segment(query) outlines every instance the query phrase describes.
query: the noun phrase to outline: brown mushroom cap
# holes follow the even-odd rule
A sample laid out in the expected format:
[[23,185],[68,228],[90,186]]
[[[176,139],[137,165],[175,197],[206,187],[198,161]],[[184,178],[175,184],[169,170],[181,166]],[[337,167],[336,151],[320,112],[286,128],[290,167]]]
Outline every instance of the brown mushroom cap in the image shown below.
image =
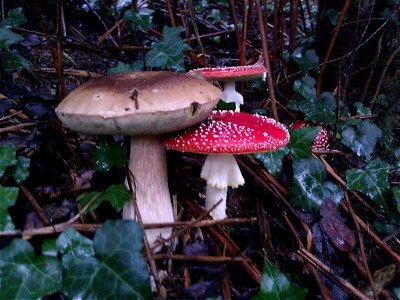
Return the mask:
[[94,79],[81,85],[70,93],[56,108],[56,114],[65,126],[76,131],[89,134],[104,135],[111,134],[134,135],[153,135],[166,133],[182,129],[200,122],[210,113],[217,103],[221,95],[221,91],[213,85],[202,80],[187,75],[164,71],[155,72],[133,72],[119,73]]

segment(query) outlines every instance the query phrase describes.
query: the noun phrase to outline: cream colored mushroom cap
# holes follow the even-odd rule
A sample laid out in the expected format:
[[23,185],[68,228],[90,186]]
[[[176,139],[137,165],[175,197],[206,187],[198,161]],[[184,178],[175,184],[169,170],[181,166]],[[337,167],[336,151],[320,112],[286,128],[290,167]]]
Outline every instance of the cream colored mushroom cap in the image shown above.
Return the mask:
[[164,71],[133,72],[119,73],[94,79],[83,84],[68,94],[55,110],[58,117],[65,126],[76,131],[89,134],[104,135],[120,134],[125,135],[153,135],[171,132],[186,128],[200,122],[208,116],[219,100],[221,95],[220,89],[207,82],[188,75]]

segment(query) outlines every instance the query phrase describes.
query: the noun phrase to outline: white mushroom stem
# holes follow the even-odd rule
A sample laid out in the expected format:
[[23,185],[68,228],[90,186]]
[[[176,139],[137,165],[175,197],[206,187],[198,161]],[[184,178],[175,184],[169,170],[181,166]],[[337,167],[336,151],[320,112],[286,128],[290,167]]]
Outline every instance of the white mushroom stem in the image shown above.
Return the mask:
[[221,98],[221,100],[227,103],[229,103],[234,102],[236,107],[235,111],[238,112],[240,111],[240,105],[242,105],[244,100],[243,101],[243,96],[238,92],[236,90],[235,85],[235,81],[233,80],[227,80],[225,81],[224,82],[224,87],[223,92]]
[[[127,202],[123,208],[123,219],[136,219],[135,210],[132,201],[136,200],[138,208],[143,224],[166,223],[173,223],[174,219],[173,210],[169,193],[166,154],[166,151],[157,136],[137,136],[131,138],[129,169],[132,175],[131,182],[134,194],[131,201]],[[171,236],[172,228],[164,228],[162,229],[152,229],[146,230],[146,234],[150,247],[159,239],[165,239]]]
[[205,179],[207,183],[206,194],[206,202],[205,206],[207,210],[211,209],[215,204],[222,200],[215,209],[210,212],[211,216],[215,219],[222,219],[226,217],[226,200],[228,187],[236,188],[239,186],[244,184],[244,180],[236,160],[232,154],[211,154],[207,156],[201,172],[201,178]]

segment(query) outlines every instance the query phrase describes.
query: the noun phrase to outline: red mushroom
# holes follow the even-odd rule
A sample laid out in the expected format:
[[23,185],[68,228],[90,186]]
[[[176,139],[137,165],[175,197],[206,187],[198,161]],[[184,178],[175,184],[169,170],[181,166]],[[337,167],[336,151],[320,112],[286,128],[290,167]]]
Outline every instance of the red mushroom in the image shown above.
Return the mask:
[[[325,128],[321,127],[321,129],[317,134],[314,140],[312,147],[313,150],[325,150],[328,148],[329,144],[329,138],[327,130]],[[312,124],[299,120],[290,126],[292,130],[295,130],[305,126],[312,126]]]
[[253,65],[230,67],[199,68],[190,71],[186,74],[190,75],[205,79],[209,81],[224,81],[224,89],[221,98],[225,103],[235,102],[236,106],[236,112],[240,111],[240,105],[243,104],[243,96],[235,90],[235,81],[246,81],[255,79],[260,78],[265,79],[267,70],[265,66],[261,56],[260,59]]
[[163,143],[168,149],[197,153],[208,154],[201,172],[201,177],[207,181],[206,198],[206,209],[210,209],[222,199],[221,203],[210,213],[214,219],[222,219],[226,217],[226,199],[228,186],[234,188],[244,184],[244,180],[233,154],[246,154],[260,152],[273,151],[286,145],[289,141],[289,134],[286,128],[281,124],[272,119],[263,116],[250,114],[242,112],[222,111],[214,111],[207,119],[197,126],[188,129],[180,133],[164,138]]

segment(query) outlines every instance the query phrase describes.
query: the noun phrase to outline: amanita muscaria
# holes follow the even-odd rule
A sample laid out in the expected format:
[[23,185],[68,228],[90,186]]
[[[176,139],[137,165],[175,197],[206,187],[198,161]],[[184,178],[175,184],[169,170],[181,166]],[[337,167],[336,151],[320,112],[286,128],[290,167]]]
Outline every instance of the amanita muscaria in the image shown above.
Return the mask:
[[224,83],[224,87],[221,99],[222,100],[227,103],[234,102],[236,106],[236,112],[240,111],[240,107],[243,103],[243,97],[240,93],[236,91],[235,85],[236,81],[246,81],[253,80],[259,78],[265,79],[267,71],[263,60],[261,56],[260,58],[255,64],[243,66],[218,67],[200,68],[191,70],[186,74],[201,78],[203,78],[208,81],[221,81]]
[[[321,129],[317,134],[314,140],[312,147],[313,150],[325,150],[328,148],[329,144],[329,136],[327,131],[325,128],[321,127]],[[299,120],[290,126],[291,129],[295,130],[303,127],[310,126],[315,126],[310,123],[303,121]]]
[[221,203],[210,213],[214,219],[222,219],[226,217],[226,199],[228,187],[236,188],[245,183],[234,155],[239,154],[247,154],[259,152],[273,151],[285,146],[289,141],[289,134],[287,129],[281,124],[272,119],[259,115],[254,115],[242,112],[224,111],[213,111],[211,115],[201,123],[180,133],[167,136],[162,143],[169,149],[187,152],[207,154],[207,156],[201,172],[201,177],[206,180],[207,184],[206,193],[206,209],[210,209],[222,199]]
[[[159,135],[181,130],[200,122],[208,116],[219,100],[222,91],[209,83],[187,75],[170,72],[160,71],[158,72],[132,72],[120,73],[93,79],[83,84],[71,92],[56,108],[56,112],[64,126],[79,132],[96,135],[112,135],[116,134],[130,136],[130,160],[129,167],[134,195],[143,223],[145,224],[174,222],[173,210],[168,187],[166,157],[165,149],[161,143]],[[171,228],[145,230],[150,246],[158,239],[169,238],[171,234]],[[123,219],[132,219],[136,217],[133,204],[131,200],[123,207]]]

